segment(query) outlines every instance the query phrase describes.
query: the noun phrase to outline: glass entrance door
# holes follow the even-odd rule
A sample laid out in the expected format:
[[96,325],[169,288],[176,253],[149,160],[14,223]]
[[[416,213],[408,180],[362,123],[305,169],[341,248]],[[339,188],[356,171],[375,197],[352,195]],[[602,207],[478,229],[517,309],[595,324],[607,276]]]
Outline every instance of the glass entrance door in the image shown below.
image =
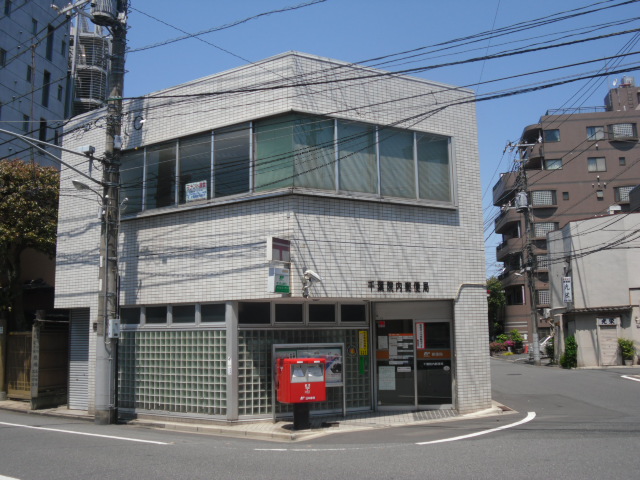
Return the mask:
[[425,406],[447,405],[452,403],[452,378],[450,322],[421,322],[410,320],[386,320],[376,322],[376,351],[377,397],[378,405],[382,407]]

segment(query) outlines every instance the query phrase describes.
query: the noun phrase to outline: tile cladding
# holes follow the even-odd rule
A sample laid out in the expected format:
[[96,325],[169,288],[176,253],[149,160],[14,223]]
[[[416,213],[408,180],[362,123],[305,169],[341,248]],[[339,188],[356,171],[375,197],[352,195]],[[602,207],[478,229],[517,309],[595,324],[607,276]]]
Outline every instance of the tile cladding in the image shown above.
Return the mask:
[[[292,297],[301,297],[301,274],[307,267],[319,272],[325,281],[312,287],[312,297],[329,299],[416,300],[448,299],[455,301],[454,326],[457,360],[457,393],[461,412],[489,407],[490,393],[484,282],[484,255],[475,109],[470,91],[293,52],[175,87],[126,104],[123,124],[125,148],[134,148],[292,110],[452,136],[456,208],[437,208],[375,200],[353,200],[295,192],[197,208],[164,210],[121,221],[120,239],[121,303],[147,305],[282,297],[265,293],[267,280],[266,239],[269,235],[292,239]],[[63,308],[96,307],[98,286],[97,275],[99,234],[98,206],[92,197],[62,196],[60,203],[59,243],[57,256],[56,307]],[[64,146],[70,150],[86,144],[99,145],[104,143],[103,110],[79,117],[68,126]],[[429,281],[430,293],[370,291],[368,281]],[[76,174],[63,168],[62,188],[69,191]],[[89,173],[87,162],[65,153],[65,160]],[[135,116],[145,117],[143,129],[133,129]],[[172,95],[193,95],[210,93],[204,97],[153,98]]]

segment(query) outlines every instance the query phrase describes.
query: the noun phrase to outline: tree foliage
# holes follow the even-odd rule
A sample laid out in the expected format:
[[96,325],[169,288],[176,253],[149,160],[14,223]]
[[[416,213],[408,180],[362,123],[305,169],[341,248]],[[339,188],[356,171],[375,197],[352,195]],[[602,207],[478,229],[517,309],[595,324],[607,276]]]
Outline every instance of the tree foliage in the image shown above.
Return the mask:
[[22,288],[20,284],[21,272],[20,256],[27,249],[33,249],[53,257],[55,255],[59,190],[59,173],[54,167],[45,167],[17,160],[0,160],[0,276],[3,282],[2,294],[0,298],[0,314],[5,314],[14,328],[20,329],[24,322],[22,304]]
[[488,297],[488,312],[489,332],[490,338],[495,338],[495,336],[504,332],[504,310],[506,303],[506,297],[504,288],[501,282],[495,277],[490,277],[487,281],[486,285]]

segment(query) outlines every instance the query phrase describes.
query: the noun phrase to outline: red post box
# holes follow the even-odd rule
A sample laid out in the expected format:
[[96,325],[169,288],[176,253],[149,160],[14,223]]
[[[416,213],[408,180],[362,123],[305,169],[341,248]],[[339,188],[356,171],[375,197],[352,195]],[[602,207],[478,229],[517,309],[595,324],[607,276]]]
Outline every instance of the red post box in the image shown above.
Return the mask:
[[315,358],[280,358],[277,362],[277,374],[276,378],[277,400],[283,403],[305,403],[326,401],[325,359]]

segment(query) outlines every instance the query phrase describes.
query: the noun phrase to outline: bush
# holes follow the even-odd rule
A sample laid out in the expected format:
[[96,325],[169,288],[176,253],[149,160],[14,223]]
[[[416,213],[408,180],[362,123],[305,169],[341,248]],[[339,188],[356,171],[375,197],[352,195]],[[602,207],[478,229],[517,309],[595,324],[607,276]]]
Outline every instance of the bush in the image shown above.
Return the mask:
[[545,346],[545,355],[552,359],[554,358],[554,338],[551,338]]
[[507,350],[507,347],[503,344],[505,343],[495,342],[491,342],[489,346],[490,346],[490,352],[495,353],[497,353],[502,352]]
[[502,333],[504,334],[501,334],[496,337],[496,342],[505,344],[504,343],[511,338],[509,336],[509,335]]
[[578,346],[574,336],[571,336],[566,339],[565,344],[565,353],[561,356],[560,360],[560,364],[562,368],[570,369],[577,367],[577,348]]
[[618,338],[618,343],[621,353],[623,360],[632,360],[635,352],[635,348],[633,340],[622,338]]

